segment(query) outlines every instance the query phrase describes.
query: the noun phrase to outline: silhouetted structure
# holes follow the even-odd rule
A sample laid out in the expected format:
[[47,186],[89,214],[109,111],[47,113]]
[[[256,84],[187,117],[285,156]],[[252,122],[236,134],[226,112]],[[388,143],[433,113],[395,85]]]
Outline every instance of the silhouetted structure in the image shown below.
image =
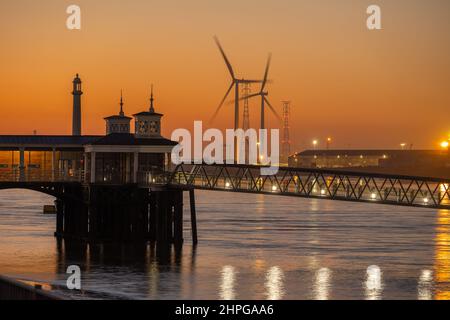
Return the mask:
[[81,107],[81,97],[83,93],[81,88],[82,82],[78,75],[78,73],[73,81],[73,112],[72,135],[75,136],[81,136],[82,132]]
[[[216,110],[212,118],[214,120],[224,104],[228,96],[234,87],[235,91],[234,104],[235,109],[234,112],[234,128],[235,130],[239,129],[239,118],[240,116],[239,111],[241,98],[240,97],[240,85],[246,86],[255,83],[263,83],[263,88],[265,84],[265,80],[248,80],[243,78],[241,79],[237,78],[234,71],[232,66],[221,45],[217,37],[214,37],[215,41],[221,53],[229,72],[232,79],[230,86],[226,92],[224,96]],[[234,144],[235,148],[234,151],[235,159],[236,161],[239,157],[238,153],[239,149],[236,142],[237,140],[236,138]],[[250,97],[244,97],[244,99],[248,99]]]
[[291,105],[290,101],[283,101],[283,128],[282,149],[282,156],[281,163],[286,163],[286,165],[289,161],[291,143],[290,138],[290,111]]
[[170,170],[170,157],[172,149],[177,143],[164,138],[161,134],[161,120],[163,115],[155,111],[153,89],[148,110],[135,114],[135,132],[130,134],[130,122],[132,118],[125,116],[123,100],[121,95],[119,114],[106,117],[106,136],[83,136],[78,134],[81,126],[80,112],[81,81],[77,75],[74,81],[74,136],[0,136],[0,188],[26,188],[50,194],[58,198],[55,202],[57,215],[55,236],[70,239],[82,239],[98,241],[157,241],[161,244],[175,243],[180,245],[183,241],[183,192],[187,188],[170,186],[165,183],[167,174]]
[[106,122],[106,134],[108,135],[114,133],[130,133],[130,122],[132,118],[125,116],[125,114],[123,108],[124,105],[122,93],[121,92],[120,105],[120,110],[118,115],[115,115],[104,118]]
[[450,178],[450,157],[448,151],[438,150],[307,150],[290,156],[289,163],[289,167],[306,168],[320,168],[341,169],[365,172],[408,175],[421,176],[431,176],[439,178]]

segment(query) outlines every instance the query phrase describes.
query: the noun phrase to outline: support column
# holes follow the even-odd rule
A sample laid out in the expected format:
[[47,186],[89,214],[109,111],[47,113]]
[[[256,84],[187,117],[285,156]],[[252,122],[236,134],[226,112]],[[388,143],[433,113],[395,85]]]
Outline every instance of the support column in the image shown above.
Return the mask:
[[96,152],[91,152],[91,164],[90,181],[91,183],[95,183],[96,171]]
[[84,160],[84,171],[83,176],[80,176],[84,182],[87,182],[89,180],[88,173],[88,155],[86,152],[83,154]]
[[69,166],[70,160],[64,160],[62,161],[63,165],[64,179],[65,180],[68,178],[69,174]]
[[130,183],[131,181],[131,155],[132,154],[128,153],[126,155],[126,183]]
[[20,151],[20,156],[19,173],[19,180],[21,181],[25,181],[25,148],[20,148],[19,153]]
[[157,209],[158,211],[157,198],[157,193],[152,191],[150,194],[149,201],[150,212],[149,225],[149,237],[150,241],[154,241],[153,242],[157,240],[158,226],[158,218],[159,220]]
[[139,162],[139,154],[138,152],[134,152],[134,159],[133,176],[133,183],[137,183],[137,177]]
[[58,199],[56,200],[55,201],[55,205],[57,214],[56,225],[56,229],[55,236],[60,237],[64,236],[63,235],[64,229],[64,214],[63,209],[64,211],[64,206],[63,202],[59,199]]
[[51,169],[52,173],[51,174],[52,180],[54,183],[55,179],[56,163],[56,152],[55,148],[52,148],[52,154],[51,165],[52,163]]
[[11,178],[15,180],[14,181],[16,180],[16,176],[14,168],[15,168],[15,162],[14,151],[11,151]]
[[74,177],[77,177],[78,175],[78,170],[79,170],[77,161],[78,160],[75,159],[71,160],[72,170]]
[[49,178],[46,171],[47,157],[46,159],[47,152],[45,151],[43,151],[43,158],[40,165],[41,165],[40,172],[40,177],[42,181],[48,181],[48,177]]
[[165,155],[165,159],[164,168],[165,172],[166,172],[170,171],[171,157],[171,153],[166,153]]
[[174,241],[175,245],[179,246],[183,244],[183,191],[181,190],[174,191],[176,190],[173,191],[173,196],[174,204],[173,202],[174,212],[174,222],[173,220],[174,226],[173,231],[174,237]]
[[194,189],[190,189],[189,191],[190,201],[191,221],[192,235],[193,244],[196,245],[198,244],[197,225],[196,217],[196,213],[195,196]]

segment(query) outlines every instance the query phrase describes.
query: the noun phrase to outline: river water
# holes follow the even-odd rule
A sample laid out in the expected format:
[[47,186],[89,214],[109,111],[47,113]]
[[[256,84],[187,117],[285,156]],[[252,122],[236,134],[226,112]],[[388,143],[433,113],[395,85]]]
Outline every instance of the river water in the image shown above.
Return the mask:
[[[199,231],[199,245],[195,248],[191,245],[188,198],[185,207],[185,244],[181,251],[163,252],[149,245],[136,246],[88,245],[57,241],[54,237],[55,215],[42,215],[42,205],[53,203],[53,198],[39,193],[23,190],[2,190],[0,194],[0,273],[23,281],[43,283],[45,289],[52,289],[55,293],[69,298],[116,299],[450,299],[450,211],[401,207],[263,195],[240,194],[203,191],[196,191]],[[67,269],[71,265],[79,265],[82,271],[82,293],[66,290]]]

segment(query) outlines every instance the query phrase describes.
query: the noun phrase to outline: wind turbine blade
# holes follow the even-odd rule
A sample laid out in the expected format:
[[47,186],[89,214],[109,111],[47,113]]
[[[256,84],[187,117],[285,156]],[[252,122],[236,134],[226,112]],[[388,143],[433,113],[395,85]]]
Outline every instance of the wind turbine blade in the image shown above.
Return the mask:
[[[255,97],[260,96],[260,93],[253,93],[255,94],[251,94],[240,98],[239,101],[241,101]],[[227,103],[227,105],[231,105],[235,103],[235,99],[233,99],[233,100]]]
[[240,99],[241,100],[249,99],[255,97],[260,96],[260,93],[255,93],[253,94],[252,94],[245,96]]
[[241,79],[237,79],[237,81],[239,81],[241,83],[250,83],[248,84],[257,83],[262,83],[262,80],[255,80]]
[[214,121],[217,116],[218,112],[219,112],[228,96],[232,89],[235,83],[233,81],[230,86],[220,103],[213,116],[210,121],[210,122]]
[[261,89],[261,92],[263,92],[265,88],[267,82],[268,76],[269,71],[271,62],[271,54],[269,54],[267,62],[264,76]]
[[264,100],[269,107],[276,117],[280,122],[282,121],[281,117],[279,115],[270,103],[266,97],[264,97]]
[[214,39],[224,59],[231,76],[234,81],[235,79],[235,75],[232,67],[230,62],[227,57],[220,43],[219,39],[215,36],[214,35]]

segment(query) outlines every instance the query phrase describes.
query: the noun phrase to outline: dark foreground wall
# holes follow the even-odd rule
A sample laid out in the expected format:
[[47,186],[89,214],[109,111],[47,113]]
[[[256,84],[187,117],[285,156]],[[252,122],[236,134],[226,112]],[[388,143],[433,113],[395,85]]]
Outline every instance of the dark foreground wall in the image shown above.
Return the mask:
[[52,294],[25,284],[9,278],[0,275],[0,300],[61,300]]

